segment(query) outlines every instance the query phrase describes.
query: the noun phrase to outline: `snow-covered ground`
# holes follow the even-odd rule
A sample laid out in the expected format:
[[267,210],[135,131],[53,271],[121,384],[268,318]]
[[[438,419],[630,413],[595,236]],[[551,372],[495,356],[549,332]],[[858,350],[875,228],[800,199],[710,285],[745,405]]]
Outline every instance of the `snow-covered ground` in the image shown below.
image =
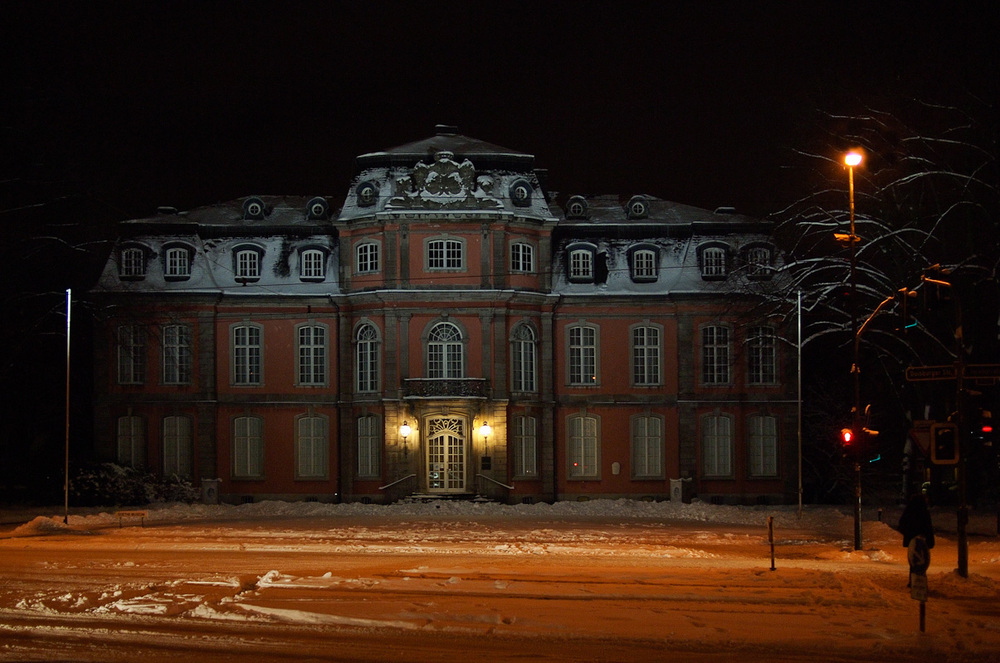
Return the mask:
[[[771,660],[1000,661],[1000,550],[995,513],[974,514],[969,530],[969,578],[957,576],[953,512],[935,511],[939,542],[931,557],[925,633],[919,632],[919,604],[906,589],[907,565],[899,534],[886,524],[899,520],[897,509],[865,514],[862,551],[854,551],[852,514],[829,507],[743,507],[620,500],[511,506],[449,501],[388,506],[269,502],[241,505],[150,505],[145,519],[120,518],[111,510],[73,510],[66,525],[62,515],[25,510],[0,512],[0,627],[0,660],[289,660],[657,660]],[[768,519],[773,523],[775,567],[772,571]]]

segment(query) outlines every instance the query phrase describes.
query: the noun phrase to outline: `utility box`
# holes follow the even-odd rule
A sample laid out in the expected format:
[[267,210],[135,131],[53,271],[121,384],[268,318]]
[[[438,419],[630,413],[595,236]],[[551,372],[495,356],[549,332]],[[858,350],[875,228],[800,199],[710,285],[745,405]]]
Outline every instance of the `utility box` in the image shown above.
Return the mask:
[[201,500],[203,504],[215,505],[219,504],[219,487],[220,479],[201,479]]
[[684,478],[680,479],[671,479],[670,484],[671,488],[670,493],[670,501],[678,501],[687,504],[691,503],[693,491],[693,480],[690,478]]

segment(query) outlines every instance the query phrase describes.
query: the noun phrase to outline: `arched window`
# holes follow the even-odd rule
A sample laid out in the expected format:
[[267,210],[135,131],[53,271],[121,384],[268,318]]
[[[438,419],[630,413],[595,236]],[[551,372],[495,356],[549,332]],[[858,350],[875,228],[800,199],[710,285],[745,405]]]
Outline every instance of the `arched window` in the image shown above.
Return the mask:
[[325,276],[325,256],[324,252],[318,249],[306,249],[301,252],[300,259],[300,278],[306,280],[322,280]]
[[429,378],[459,378],[464,377],[463,347],[461,331],[453,323],[439,323],[433,327],[428,337],[427,346],[427,374]]
[[162,374],[161,379],[164,384],[189,384],[191,380],[192,357],[191,348],[191,328],[187,325],[167,325],[162,328]]
[[119,275],[124,278],[138,279],[146,276],[146,253],[142,248],[136,247],[128,247],[122,249],[120,256]]
[[569,478],[573,479],[580,478],[597,478],[599,474],[600,446],[598,418],[591,416],[575,415],[568,418],[568,431],[569,435],[568,446]]
[[777,475],[777,421],[775,417],[767,415],[754,415],[749,418],[748,425],[748,460],[749,472],[752,477],[772,477]]
[[263,477],[264,453],[263,419],[255,416],[242,416],[234,418],[233,425],[232,474],[234,478],[258,478]]
[[656,251],[650,249],[639,249],[632,252],[631,268],[633,281],[652,281],[657,279]]
[[568,276],[571,281],[593,281],[594,275],[594,250],[589,248],[578,248],[570,251],[569,256],[569,272]]
[[663,478],[663,465],[664,446],[662,417],[650,415],[638,415],[631,418],[631,473],[633,478]]
[[533,478],[538,477],[537,448],[537,422],[536,417],[517,415],[512,418],[513,446],[514,475],[518,477]]
[[365,323],[358,327],[356,335],[356,387],[358,392],[376,392],[379,388],[379,340],[378,331],[375,326],[369,323]]
[[727,272],[726,255],[725,249],[718,247],[707,247],[702,252],[702,278],[721,278],[725,277]]
[[141,325],[122,325],[117,328],[117,375],[119,384],[143,384],[145,380],[146,368],[146,331]]
[[246,281],[256,280],[260,278],[260,273],[261,251],[256,248],[245,248],[237,250],[234,254],[234,275],[237,280]]
[[232,380],[235,385],[257,385],[261,384],[262,352],[262,329],[255,325],[236,325],[232,329]]
[[748,336],[748,383],[756,385],[771,385],[777,382],[776,362],[776,337],[774,329],[764,326],[750,328]]
[[174,246],[166,249],[164,267],[164,274],[167,279],[183,280],[191,276],[190,261],[191,253],[189,249],[185,247]]
[[381,439],[379,419],[376,415],[364,415],[357,418],[357,474],[359,478],[378,478],[380,474]]
[[722,326],[707,326],[702,329],[702,383],[708,385],[727,385],[731,382],[730,363],[731,349],[730,332],[729,328]]
[[380,269],[379,248],[379,244],[375,242],[366,241],[358,244],[355,249],[355,273],[362,274],[377,273]]
[[119,465],[145,470],[147,453],[146,446],[145,421],[143,417],[133,415],[118,417],[117,424],[117,461]]
[[326,417],[317,415],[303,415],[297,418],[295,434],[296,444],[296,477],[316,479],[326,478],[328,474],[328,426]]
[[598,358],[598,345],[597,328],[587,325],[575,325],[567,329],[568,355],[568,384],[579,386],[597,386]]
[[298,385],[322,386],[326,384],[327,378],[327,331],[325,326],[319,325],[303,325],[298,327]]
[[511,356],[512,390],[516,392],[536,392],[536,339],[534,330],[527,324],[520,324],[514,329],[511,342]]
[[530,244],[523,242],[515,242],[511,244],[511,271],[519,273],[533,273],[535,269],[534,264],[534,247]]
[[660,331],[658,327],[650,326],[637,326],[632,328],[631,340],[632,344],[632,369],[633,385],[640,386],[659,385],[661,381],[660,376]]
[[732,418],[724,415],[711,415],[702,418],[702,471],[704,476],[713,477],[728,477],[732,475],[732,454],[733,450],[732,435]]
[[188,477],[192,476],[192,426],[190,417],[184,416],[168,416],[163,418],[163,470],[164,476],[171,476]]

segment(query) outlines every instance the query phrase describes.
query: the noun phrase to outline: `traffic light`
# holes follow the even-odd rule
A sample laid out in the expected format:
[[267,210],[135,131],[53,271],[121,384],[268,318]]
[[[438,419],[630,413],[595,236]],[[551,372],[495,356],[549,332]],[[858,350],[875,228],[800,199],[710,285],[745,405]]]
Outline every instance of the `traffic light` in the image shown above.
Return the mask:
[[840,441],[842,454],[845,458],[854,454],[857,448],[857,440],[852,428],[843,428],[840,432]]
[[978,419],[972,432],[981,443],[983,447],[993,447],[995,432],[993,424],[991,411],[986,409],[980,409]]
[[959,454],[958,425],[951,423],[936,423],[931,426],[931,461],[936,464],[943,465],[957,464],[959,460]]

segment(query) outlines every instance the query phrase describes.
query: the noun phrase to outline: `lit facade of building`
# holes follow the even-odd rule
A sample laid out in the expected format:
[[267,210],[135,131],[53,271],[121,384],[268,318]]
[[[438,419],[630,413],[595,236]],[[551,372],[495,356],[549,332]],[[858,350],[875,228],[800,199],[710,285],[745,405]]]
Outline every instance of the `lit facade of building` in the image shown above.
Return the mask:
[[262,196],[123,222],[119,239],[90,298],[97,308],[95,434],[101,459],[198,480],[218,479],[222,500],[296,499],[391,502],[412,494],[483,495],[509,503],[609,497],[664,500],[681,486],[702,498],[725,502],[791,501],[796,493],[795,359],[778,320],[754,318],[761,291],[775,287],[782,257],[771,243],[770,225],[723,208],[712,212],[644,196],[553,196],[532,157],[442,129],[426,140],[357,157],[355,177],[339,210],[326,198]]

